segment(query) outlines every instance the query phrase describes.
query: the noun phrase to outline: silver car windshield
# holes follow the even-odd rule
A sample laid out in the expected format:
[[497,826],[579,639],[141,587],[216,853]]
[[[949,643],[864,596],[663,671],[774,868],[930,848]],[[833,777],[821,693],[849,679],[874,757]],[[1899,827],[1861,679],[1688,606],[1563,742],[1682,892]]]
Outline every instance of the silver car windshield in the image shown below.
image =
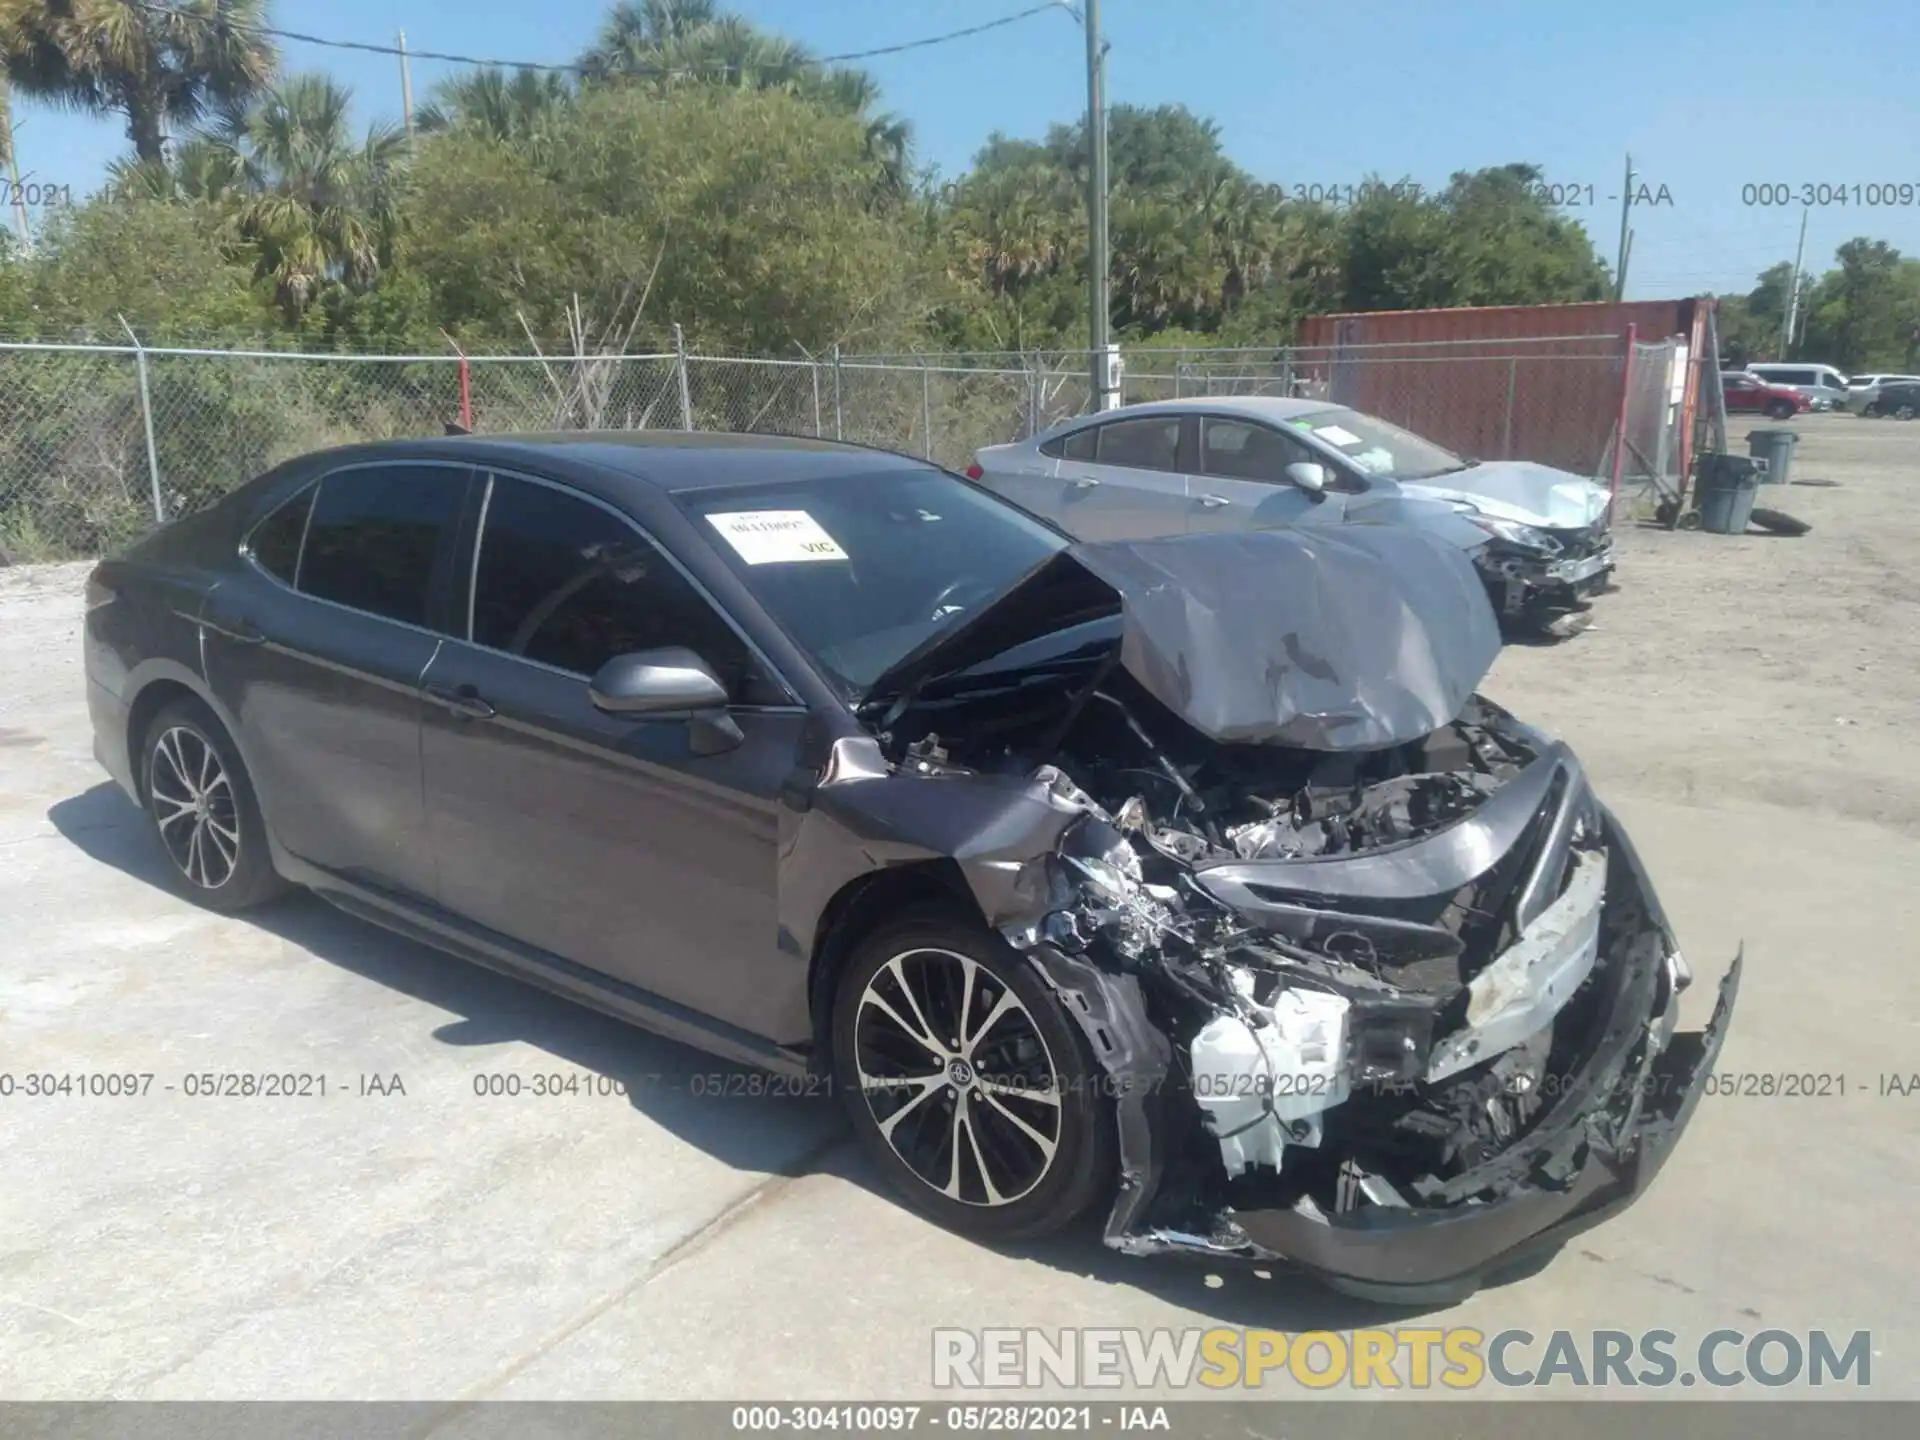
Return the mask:
[[1379,418],[1346,408],[1332,408],[1296,417],[1289,423],[1334,449],[1364,472],[1397,480],[1417,481],[1469,468],[1469,462],[1439,446]]

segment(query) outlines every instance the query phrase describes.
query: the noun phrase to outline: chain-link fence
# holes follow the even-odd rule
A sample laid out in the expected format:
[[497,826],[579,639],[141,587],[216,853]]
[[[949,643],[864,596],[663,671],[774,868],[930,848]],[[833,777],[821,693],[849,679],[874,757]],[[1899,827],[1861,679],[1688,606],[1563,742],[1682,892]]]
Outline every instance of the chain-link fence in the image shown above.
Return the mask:
[[[810,435],[880,446],[963,468],[980,447],[1023,439],[1087,410],[1092,402],[1089,356],[1080,351],[929,355],[712,356],[687,351],[591,356],[328,355],[0,342],[0,556],[21,559],[90,556],[119,546],[156,522],[196,510],[286,458],[330,445],[440,433],[453,424],[481,433],[581,429],[696,429]],[[1603,474],[1621,394],[1622,345],[1612,336],[1583,336],[1483,353],[1472,344],[1126,351],[1125,400],[1252,394],[1307,396],[1370,411],[1473,457],[1535,459],[1583,474]],[[1651,402],[1633,406],[1628,453],[1658,457],[1662,433]],[[1639,396],[1658,366],[1636,362],[1633,395]]]

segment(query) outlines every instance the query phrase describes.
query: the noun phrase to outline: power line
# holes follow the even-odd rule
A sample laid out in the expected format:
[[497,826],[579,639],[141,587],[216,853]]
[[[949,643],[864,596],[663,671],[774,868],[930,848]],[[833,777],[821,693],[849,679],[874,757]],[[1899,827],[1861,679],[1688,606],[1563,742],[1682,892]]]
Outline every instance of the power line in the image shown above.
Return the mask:
[[[1059,0],[1047,0],[1014,14],[936,35],[860,51],[812,57],[804,62],[746,67],[725,60],[678,67],[630,67],[617,72],[623,77],[662,78],[741,69],[774,70],[802,69],[885,57],[949,43],[1003,28],[1063,7]],[[171,19],[204,23],[243,33],[261,35],[288,42],[378,55],[397,56],[403,52],[397,45],[323,37],[277,27],[246,24],[181,10],[152,0],[126,0],[134,8]],[[412,59],[500,69],[517,69],[582,75],[592,68],[578,64],[507,60],[408,48],[405,53]]]

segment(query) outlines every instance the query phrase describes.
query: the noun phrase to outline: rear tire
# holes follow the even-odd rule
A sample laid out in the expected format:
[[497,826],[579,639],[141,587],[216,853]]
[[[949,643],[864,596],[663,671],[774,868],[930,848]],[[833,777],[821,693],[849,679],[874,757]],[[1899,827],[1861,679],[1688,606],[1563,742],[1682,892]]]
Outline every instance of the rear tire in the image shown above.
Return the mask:
[[289,887],[273,869],[264,823],[249,777],[228,734],[204,703],[183,698],[162,708],[142,736],[139,775],[142,800],[167,862],[176,889],[197,903],[224,914],[245,910],[278,896]]
[[1768,532],[1784,536],[1801,536],[1809,533],[1812,527],[1809,523],[1778,510],[1756,507],[1751,511],[1750,524]]
[[1114,1192],[1117,1138],[1101,1070],[1082,1035],[1028,961],[973,919],[952,911],[928,909],[910,913],[872,933],[857,947],[838,983],[832,1025],[835,1084],[863,1148],[897,1194],[912,1208],[947,1227],[989,1242],[1034,1238],[1059,1231]]
[[1915,417],[1916,411],[1912,404],[1903,403],[1894,412],[1895,418],[1904,421],[1910,421]]

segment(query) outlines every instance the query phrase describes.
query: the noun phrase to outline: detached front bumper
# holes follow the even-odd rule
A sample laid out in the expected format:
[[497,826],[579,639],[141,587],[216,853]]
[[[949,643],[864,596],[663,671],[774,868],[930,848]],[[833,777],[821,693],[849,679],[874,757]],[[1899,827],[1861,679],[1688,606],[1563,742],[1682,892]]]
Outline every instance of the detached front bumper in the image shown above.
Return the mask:
[[[1721,1049],[1738,986],[1742,962],[1737,957],[1723,981],[1713,1016],[1705,1031],[1676,1033],[1655,1050],[1659,1021],[1607,1027],[1608,1039],[1575,1078],[1555,1108],[1515,1148],[1449,1182],[1445,1192],[1459,1201],[1443,1208],[1391,1209],[1371,1206],[1344,1216],[1288,1210],[1236,1212],[1231,1218],[1255,1247],[1319,1274],[1336,1288],[1371,1298],[1427,1301],[1465,1293],[1620,1212],[1641,1195],[1666,1161],[1691,1117]],[[1612,1014],[1622,1019],[1643,983],[1624,976]],[[1671,993],[1671,976],[1653,980]]]

